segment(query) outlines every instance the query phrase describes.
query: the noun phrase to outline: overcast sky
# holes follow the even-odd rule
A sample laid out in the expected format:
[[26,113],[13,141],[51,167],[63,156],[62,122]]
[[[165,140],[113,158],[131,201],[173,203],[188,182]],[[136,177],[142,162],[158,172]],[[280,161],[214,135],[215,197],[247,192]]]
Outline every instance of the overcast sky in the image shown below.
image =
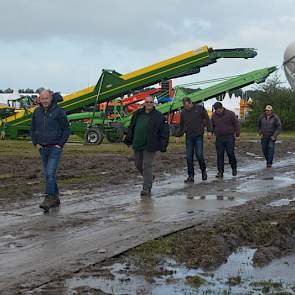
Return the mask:
[[114,69],[121,73],[125,73],[161,60],[204,45],[216,48],[250,47],[258,49],[258,55],[255,59],[245,60],[220,60],[215,64],[202,69],[200,74],[176,81],[177,84],[238,74],[264,67],[282,64],[284,51],[288,44],[295,40],[295,0],[249,0],[245,1],[233,0],[210,0],[206,1],[192,0],[77,0],[0,0],[0,88],[37,88],[42,86],[66,93],[80,89],[96,83],[103,68]]

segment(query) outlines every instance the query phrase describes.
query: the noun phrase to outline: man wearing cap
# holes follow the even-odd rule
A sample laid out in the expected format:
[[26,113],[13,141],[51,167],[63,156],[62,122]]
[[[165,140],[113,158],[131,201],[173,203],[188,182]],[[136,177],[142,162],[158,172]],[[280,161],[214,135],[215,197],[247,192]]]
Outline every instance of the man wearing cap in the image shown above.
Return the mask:
[[273,113],[273,109],[271,105],[267,105],[265,108],[265,112],[259,117],[258,122],[258,128],[259,134],[261,137],[261,144],[263,153],[266,160],[266,164],[268,168],[272,168],[275,144],[277,137],[281,130],[281,122],[279,118],[276,114]]
[[217,154],[217,166],[218,172],[216,176],[218,178],[223,178],[224,168],[224,154],[226,150],[232,170],[232,175],[235,176],[237,175],[237,161],[235,155],[234,149],[235,145],[235,141],[239,141],[240,131],[240,127],[239,122],[234,112],[231,111],[224,108],[221,102],[216,102],[213,106],[214,110],[215,110],[212,116],[213,131],[216,137],[216,142],[215,142]]

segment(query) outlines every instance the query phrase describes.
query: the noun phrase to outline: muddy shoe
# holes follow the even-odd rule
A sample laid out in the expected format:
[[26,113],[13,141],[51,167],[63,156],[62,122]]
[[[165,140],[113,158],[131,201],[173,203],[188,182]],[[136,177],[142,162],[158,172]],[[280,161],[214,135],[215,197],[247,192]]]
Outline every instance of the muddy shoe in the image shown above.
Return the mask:
[[233,168],[232,171],[232,176],[237,176],[237,168]]
[[184,183],[194,183],[194,177],[193,176],[189,176],[188,178],[184,180]]
[[216,174],[216,178],[220,178],[219,179],[223,178],[223,171],[218,171],[217,176]]
[[40,208],[46,211],[49,210],[50,206],[50,202],[48,196],[46,196],[43,201],[39,206],[39,208]]
[[152,191],[148,190],[143,189],[140,194],[142,197],[150,197],[151,196],[151,192]]
[[207,174],[206,170],[202,170],[202,180],[205,181],[207,180]]
[[60,203],[60,198],[59,200],[58,196],[53,196],[55,197],[45,197],[42,203],[41,203],[39,207],[45,211],[47,211],[51,208],[54,208],[59,207]]

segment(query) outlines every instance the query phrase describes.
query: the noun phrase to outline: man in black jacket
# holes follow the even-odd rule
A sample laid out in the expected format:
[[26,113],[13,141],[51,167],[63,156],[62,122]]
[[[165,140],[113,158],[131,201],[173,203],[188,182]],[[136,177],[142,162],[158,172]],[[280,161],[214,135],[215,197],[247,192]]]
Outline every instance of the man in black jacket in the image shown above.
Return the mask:
[[135,165],[138,170],[143,176],[143,189],[141,192],[141,196],[151,196],[151,191],[153,179],[153,162],[155,154],[158,151],[165,152],[168,145],[169,137],[169,128],[165,116],[155,109],[153,97],[147,96],[144,103],[144,107],[138,110],[133,116],[124,141],[128,146],[132,145],[135,157]]
[[266,163],[268,168],[272,167],[274,153],[275,145],[276,140],[278,135],[281,130],[281,122],[279,118],[276,114],[273,113],[273,109],[271,105],[267,105],[265,108],[265,113],[260,116],[258,120],[258,130],[261,137],[261,144],[263,153],[267,163]]
[[207,135],[209,140],[212,139],[212,124],[207,112],[203,106],[199,105],[194,105],[189,97],[184,97],[183,100],[184,109],[181,113],[180,122],[180,127],[177,132],[176,136],[182,136],[185,132],[186,136],[186,150],[188,178],[185,181],[185,183],[194,183],[194,153],[196,155],[202,175],[202,179],[203,181],[207,180],[206,164],[203,153],[203,143],[204,127],[207,126]]
[[39,206],[47,212],[52,207],[56,207],[60,205],[59,194],[56,179],[56,174],[64,145],[68,139],[70,132],[69,124],[65,112],[58,106],[56,101],[53,98],[52,92],[48,90],[43,90],[40,92],[39,101],[40,105],[36,108],[32,116],[31,131],[32,142],[35,145],[39,152],[42,160],[44,174],[46,183],[45,190],[45,196],[44,200]]

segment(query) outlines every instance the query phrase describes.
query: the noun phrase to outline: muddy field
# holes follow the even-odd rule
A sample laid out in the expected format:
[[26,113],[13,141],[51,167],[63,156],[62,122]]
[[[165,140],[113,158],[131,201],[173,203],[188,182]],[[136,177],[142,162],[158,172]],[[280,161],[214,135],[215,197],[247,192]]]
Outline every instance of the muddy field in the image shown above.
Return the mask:
[[[134,166],[132,150],[121,144],[103,144],[99,146],[86,146],[79,143],[70,143],[65,148],[59,171],[59,181],[61,190],[74,189],[95,189],[101,187],[107,187],[111,185],[118,185],[131,181],[137,183],[141,180]],[[32,146],[30,142],[12,141],[2,141],[0,144],[0,202],[1,206],[5,206],[9,203],[14,203],[17,207],[17,202],[25,200],[34,197],[34,194],[42,192],[43,188],[42,177],[41,164],[38,152]],[[184,138],[180,144],[176,144],[174,138],[172,138],[167,153],[158,154],[155,167],[155,175],[158,179],[165,177],[167,173],[171,174],[182,173],[186,163],[185,157]],[[257,137],[253,135],[246,135],[237,146],[237,153],[240,167],[249,160],[257,159],[261,161],[261,153],[260,146],[257,142]],[[295,142],[287,135],[285,140],[277,145],[277,158],[286,157],[295,150]],[[213,141],[205,143],[205,155],[208,167],[215,170],[215,149]]]
[[[295,141],[285,135],[277,144],[276,163],[272,169],[266,169],[257,139],[254,135],[243,136],[237,148],[239,164],[239,174],[237,178],[232,178],[228,167],[223,182],[215,179],[215,152],[213,143],[205,142],[205,153],[208,165],[208,181],[201,183],[198,174],[195,185],[187,186],[183,184],[186,163],[183,144],[176,144],[173,139],[167,153],[158,155],[155,170],[156,181],[152,198],[147,200],[139,197],[141,179],[135,169],[131,150],[120,144],[104,144],[100,146],[85,146],[78,143],[70,143],[65,148],[59,174],[62,205],[59,211],[46,215],[39,211],[38,206],[43,186],[39,155],[28,142],[0,142],[0,202],[1,206],[0,219],[1,223],[0,252],[0,286],[3,294],[295,294],[295,277],[287,275],[295,272],[295,191]],[[273,269],[281,269],[280,274],[273,276]]]

